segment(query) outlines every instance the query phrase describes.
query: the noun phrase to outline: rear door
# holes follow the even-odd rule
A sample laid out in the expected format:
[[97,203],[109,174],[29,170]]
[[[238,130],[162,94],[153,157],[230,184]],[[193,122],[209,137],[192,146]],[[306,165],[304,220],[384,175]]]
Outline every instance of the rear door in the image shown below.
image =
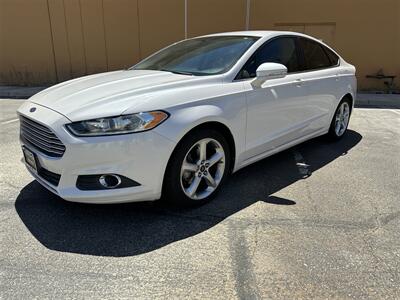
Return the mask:
[[335,109],[338,101],[336,95],[339,87],[340,81],[339,57],[323,45],[318,42],[311,39],[300,37],[298,42],[302,55],[302,70],[303,74],[302,79],[308,90],[307,110],[312,116],[309,124],[305,131],[306,134],[315,131],[327,130],[330,124],[332,113]]

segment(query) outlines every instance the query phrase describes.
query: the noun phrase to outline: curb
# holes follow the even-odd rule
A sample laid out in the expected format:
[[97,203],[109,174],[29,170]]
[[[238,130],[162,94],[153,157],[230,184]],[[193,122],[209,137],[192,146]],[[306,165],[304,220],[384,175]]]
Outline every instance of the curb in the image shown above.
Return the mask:
[[30,87],[10,86],[0,86],[0,99],[26,99],[43,90],[47,88],[47,86],[35,87]]
[[372,94],[361,93],[357,94],[357,99],[354,105],[358,108],[391,108],[400,109],[400,94]]

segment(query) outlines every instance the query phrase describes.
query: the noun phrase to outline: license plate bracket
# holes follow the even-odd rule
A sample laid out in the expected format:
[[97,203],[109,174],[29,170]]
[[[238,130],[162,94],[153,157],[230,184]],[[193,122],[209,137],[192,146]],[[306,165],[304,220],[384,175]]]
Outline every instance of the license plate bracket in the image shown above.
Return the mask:
[[37,161],[35,153],[34,153],[24,146],[23,145],[22,149],[24,157],[25,163],[30,169],[36,173],[37,173],[38,169],[37,168]]

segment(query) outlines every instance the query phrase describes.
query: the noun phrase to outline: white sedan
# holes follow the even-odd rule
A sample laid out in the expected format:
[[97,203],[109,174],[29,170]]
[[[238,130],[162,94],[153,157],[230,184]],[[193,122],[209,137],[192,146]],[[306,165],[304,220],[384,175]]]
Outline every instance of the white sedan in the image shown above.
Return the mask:
[[36,94],[23,104],[19,110],[20,124],[20,138],[26,166],[39,183],[65,200],[88,203],[109,203],[156,200],[161,197],[182,205],[204,203],[214,196],[230,173],[278,152],[315,137],[326,134],[336,140],[345,134],[354,102],[356,90],[355,67],[349,64],[327,45],[313,37],[291,32],[257,31],[246,31],[210,35],[184,40],[165,48],[145,59],[129,69],[92,75],[61,83]]

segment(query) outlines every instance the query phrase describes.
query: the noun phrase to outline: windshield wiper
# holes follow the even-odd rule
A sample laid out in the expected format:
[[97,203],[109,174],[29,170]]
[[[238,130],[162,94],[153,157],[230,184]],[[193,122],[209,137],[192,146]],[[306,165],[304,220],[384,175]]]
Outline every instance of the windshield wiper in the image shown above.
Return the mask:
[[194,74],[189,72],[179,71],[164,69],[160,69],[160,71],[164,71],[174,73],[174,74],[187,75],[193,76]]

